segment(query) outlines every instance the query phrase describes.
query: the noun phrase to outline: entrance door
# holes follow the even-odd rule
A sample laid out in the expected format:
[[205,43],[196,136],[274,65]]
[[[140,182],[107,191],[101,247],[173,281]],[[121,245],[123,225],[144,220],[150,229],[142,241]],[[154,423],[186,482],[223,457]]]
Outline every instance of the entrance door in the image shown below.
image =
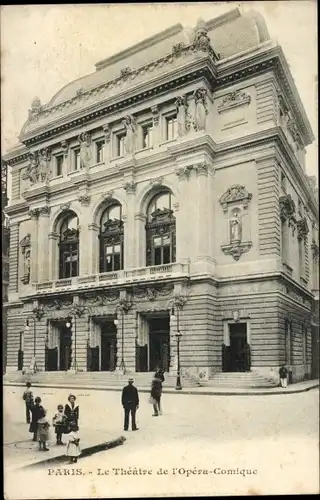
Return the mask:
[[108,323],[101,324],[101,371],[114,371],[116,368],[117,342],[115,324],[112,322]]
[[230,342],[230,365],[229,371],[234,372],[242,372],[246,371],[247,367],[247,356],[246,352],[247,342],[247,327],[246,323],[238,323],[234,324],[229,324]]
[[150,349],[149,362],[149,371],[155,371],[157,367],[161,368],[165,371],[169,371],[170,357],[169,318],[169,316],[166,317],[150,319],[149,322],[149,345]]
[[72,333],[71,328],[67,328],[66,326],[60,326],[60,360],[59,367],[60,371],[68,371],[71,367],[71,358],[72,354],[71,350],[72,340]]

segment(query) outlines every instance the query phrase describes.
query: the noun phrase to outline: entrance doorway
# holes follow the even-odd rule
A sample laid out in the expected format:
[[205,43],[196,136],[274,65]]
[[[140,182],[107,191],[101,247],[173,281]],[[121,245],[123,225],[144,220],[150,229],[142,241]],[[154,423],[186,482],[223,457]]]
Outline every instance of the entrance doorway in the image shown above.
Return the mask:
[[71,348],[72,344],[72,330],[65,325],[61,324],[59,329],[60,329],[59,355],[59,371],[66,371],[71,368],[72,350]]
[[229,364],[229,372],[242,372],[249,371],[248,367],[247,336],[247,323],[236,323],[234,324],[229,324],[230,343]]
[[149,371],[155,371],[157,367],[159,367],[168,372],[170,363],[170,324],[169,313],[165,316],[148,318],[149,328]]
[[117,359],[117,332],[116,327],[113,322],[109,321],[101,324],[101,371],[113,371],[116,369]]

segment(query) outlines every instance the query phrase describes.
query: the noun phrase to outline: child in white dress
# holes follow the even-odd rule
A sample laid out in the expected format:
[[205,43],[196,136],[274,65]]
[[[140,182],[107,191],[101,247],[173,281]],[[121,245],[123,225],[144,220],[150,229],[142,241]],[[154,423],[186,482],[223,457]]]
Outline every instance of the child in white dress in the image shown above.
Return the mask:
[[70,458],[68,463],[76,463],[78,458],[81,454],[81,452],[79,444],[80,440],[79,435],[79,429],[78,425],[74,422],[70,422],[70,427],[71,431],[70,432],[67,436],[68,443],[67,444],[67,448],[66,455]]

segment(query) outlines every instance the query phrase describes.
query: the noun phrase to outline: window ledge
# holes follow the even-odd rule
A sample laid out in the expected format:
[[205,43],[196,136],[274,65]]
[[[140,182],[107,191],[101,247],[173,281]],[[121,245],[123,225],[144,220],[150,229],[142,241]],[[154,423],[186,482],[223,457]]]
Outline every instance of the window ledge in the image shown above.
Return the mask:
[[159,144],[160,148],[162,146],[166,146],[165,145],[173,143],[177,141],[178,137],[176,137],[176,138],[164,141]]
[[49,182],[56,180],[63,179],[64,177],[62,174],[61,175],[55,176],[53,176],[50,180],[49,178]]
[[147,151],[152,151],[154,147],[155,146],[151,146],[149,147],[143,148],[136,150],[135,154],[136,152],[136,154],[139,153]]
[[110,159],[110,162],[113,162],[118,161],[126,157],[123,155],[121,156],[117,156]]
[[99,162],[94,164],[89,167],[89,169],[90,169],[101,166],[105,165],[105,161],[101,161],[103,162]]

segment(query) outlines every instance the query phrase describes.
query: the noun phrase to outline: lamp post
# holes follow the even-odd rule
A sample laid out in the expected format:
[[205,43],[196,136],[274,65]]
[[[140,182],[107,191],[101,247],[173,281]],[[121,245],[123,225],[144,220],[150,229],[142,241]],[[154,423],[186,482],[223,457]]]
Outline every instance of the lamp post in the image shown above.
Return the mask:
[[[177,318],[177,331],[175,335],[177,343],[177,374],[176,385],[175,390],[182,390],[181,380],[180,367],[180,340],[182,335],[180,331],[179,316],[179,306],[180,305],[176,304]],[[171,314],[171,316],[175,317],[175,309],[176,308],[172,307]]]
[[[120,299],[116,311],[121,311],[121,361],[119,366],[120,370],[122,370],[124,375],[126,373],[126,369],[124,359],[124,315],[125,311],[127,313],[132,306],[131,302],[125,299]],[[114,323],[117,328],[118,325],[118,319],[114,319]]]
[[77,318],[81,317],[81,316],[87,309],[90,313],[89,308],[85,307],[73,306],[75,307],[72,307],[69,313],[69,317],[73,319],[73,321],[68,321],[66,322],[66,326],[67,328],[71,328],[74,335],[74,351],[72,363],[71,368],[76,374],[78,370],[77,357]]
[[26,321],[25,331],[30,331],[30,327],[29,323],[31,319],[33,322],[33,370],[35,373],[39,370],[38,369],[36,361],[36,343],[37,339],[36,324],[36,318],[39,322],[40,321],[44,313],[42,309],[35,308],[33,311],[33,315],[28,317]]

